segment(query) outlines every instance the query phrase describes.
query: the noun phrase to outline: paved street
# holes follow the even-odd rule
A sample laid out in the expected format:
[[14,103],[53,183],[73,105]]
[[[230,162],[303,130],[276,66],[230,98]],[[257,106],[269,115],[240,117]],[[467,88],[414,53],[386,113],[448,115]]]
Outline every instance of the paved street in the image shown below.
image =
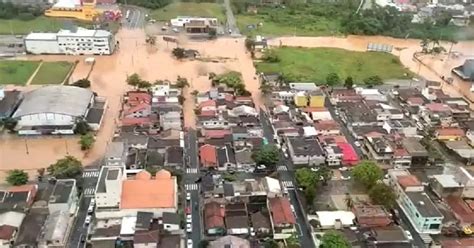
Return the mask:
[[[122,10],[122,12],[124,16],[124,18],[122,18],[122,25],[124,28],[133,29],[139,29],[144,27],[145,21],[145,16],[146,14],[144,10],[140,8],[136,7],[129,6],[125,6]],[[127,20],[126,15],[129,10],[129,15]]]
[[[310,230],[305,220],[305,216],[306,214],[302,208],[297,196],[296,190],[288,190],[290,202],[295,208],[295,213],[297,225],[297,231],[300,242],[301,247],[316,247],[310,235]],[[277,165],[277,170],[283,185],[287,187],[294,187],[294,169],[291,160],[285,158],[282,152],[280,152],[280,163],[281,164]],[[270,122],[269,117],[262,109],[260,115],[261,124],[264,132],[264,135],[267,139],[270,144],[274,144],[273,137],[273,130]],[[287,169],[284,169],[280,166],[283,166],[286,165]]]
[[231,7],[230,0],[224,0],[224,4],[226,12],[227,22],[227,28],[226,33],[230,30],[232,35],[235,36],[240,36],[240,32],[234,15]]
[[87,237],[87,226],[84,225],[84,222],[87,215],[87,211],[91,200],[94,195],[95,187],[97,183],[99,174],[99,169],[93,170],[84,170],[83,175],[83,193],[79,199],[79,209],[69,238],[68,247],[72,248],[81,247],[85,247],[85,243],[80,242],[82,236]]
[[197,149],[197,132],[193,129],[189,129],[186,135],[185,143],[186,149],[186,168],[185,173],[183,178],[184,188],[184,194],[185,196],[187,191],[191,193],[191,200],[188,205],[191,209],[192,217],[192,233],[188,234],[188,240],[190,237],[193,241],[193,246],[197,248],[202,236],[201,224],[200,199],[200,195],[199,184],[196,183],[199,177],[199,165]]

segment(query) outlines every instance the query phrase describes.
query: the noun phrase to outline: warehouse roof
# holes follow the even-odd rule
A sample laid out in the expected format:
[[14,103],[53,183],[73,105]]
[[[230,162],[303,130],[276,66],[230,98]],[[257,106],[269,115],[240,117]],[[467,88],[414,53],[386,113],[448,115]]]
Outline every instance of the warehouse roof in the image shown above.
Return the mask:
[[24,99],[13,116],[14,117],[20,117],[33,114],[44,113],[62,114],[77,117],[84,116],[93,96],[93,92],[87,89],[71,86],[47,86],[32,91],[25,94]]

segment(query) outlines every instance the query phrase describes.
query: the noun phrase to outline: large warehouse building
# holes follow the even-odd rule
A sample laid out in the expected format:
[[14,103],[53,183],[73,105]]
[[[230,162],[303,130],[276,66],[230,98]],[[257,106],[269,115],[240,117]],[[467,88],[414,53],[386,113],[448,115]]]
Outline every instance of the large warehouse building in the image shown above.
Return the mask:
[[109,55],[114,52],[116,44],[115,38],[113,34],[104,30],[90,30],[78,27],[78,28],[61,30],[57,33],[31,33],[25,37],[24,41],[25,43],[25,48],[28,53],[35,54],[57,54],[80,55]]
[[23,100],[12,117],[18,120],[17,129],[20,135],[60,134],[73,134],[74,127],[78,120],[87,118],[89,110],[94,107],[94,93],[88,89],[81,88],[73,86],[46,86],[32,91],[25,94]]

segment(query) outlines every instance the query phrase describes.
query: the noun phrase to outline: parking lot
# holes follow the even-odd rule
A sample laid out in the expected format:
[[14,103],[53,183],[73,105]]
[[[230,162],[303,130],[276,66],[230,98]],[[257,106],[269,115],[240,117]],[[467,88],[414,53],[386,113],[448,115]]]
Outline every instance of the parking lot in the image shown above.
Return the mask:
[[23,36],[5,35],[0,35],[0,57],[11,57],[26,53],[25,52],[24,44],[23,40]]

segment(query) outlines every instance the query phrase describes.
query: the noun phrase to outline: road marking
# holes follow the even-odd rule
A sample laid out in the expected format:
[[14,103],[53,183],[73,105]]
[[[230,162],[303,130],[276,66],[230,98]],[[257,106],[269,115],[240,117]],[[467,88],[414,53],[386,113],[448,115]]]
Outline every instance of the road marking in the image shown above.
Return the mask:
[[283,186],[287,188],[293,188],[294,186],[293,182],[291,181],[282,181]]
[[198,173],[198,169],[196,168],[187,168],[186,171],[187,174],[197,174]]
[[187,191],[194,190],[198,190],[198,184],[187,184],[186,183],[185,188]]
[[278,166],[277,169],[277,171],[288,171],[288,168],[286,166],[282,165],[283,166]]
[[89,197],[91,197],[95,195],[95,188],[93,187],[87,187],[89,188],[85,188],[84,192],[84,196]]
[[88,171],[84,171],[82,175],[83,178],[98,177],[100,172],[99,170],[90,170]]

